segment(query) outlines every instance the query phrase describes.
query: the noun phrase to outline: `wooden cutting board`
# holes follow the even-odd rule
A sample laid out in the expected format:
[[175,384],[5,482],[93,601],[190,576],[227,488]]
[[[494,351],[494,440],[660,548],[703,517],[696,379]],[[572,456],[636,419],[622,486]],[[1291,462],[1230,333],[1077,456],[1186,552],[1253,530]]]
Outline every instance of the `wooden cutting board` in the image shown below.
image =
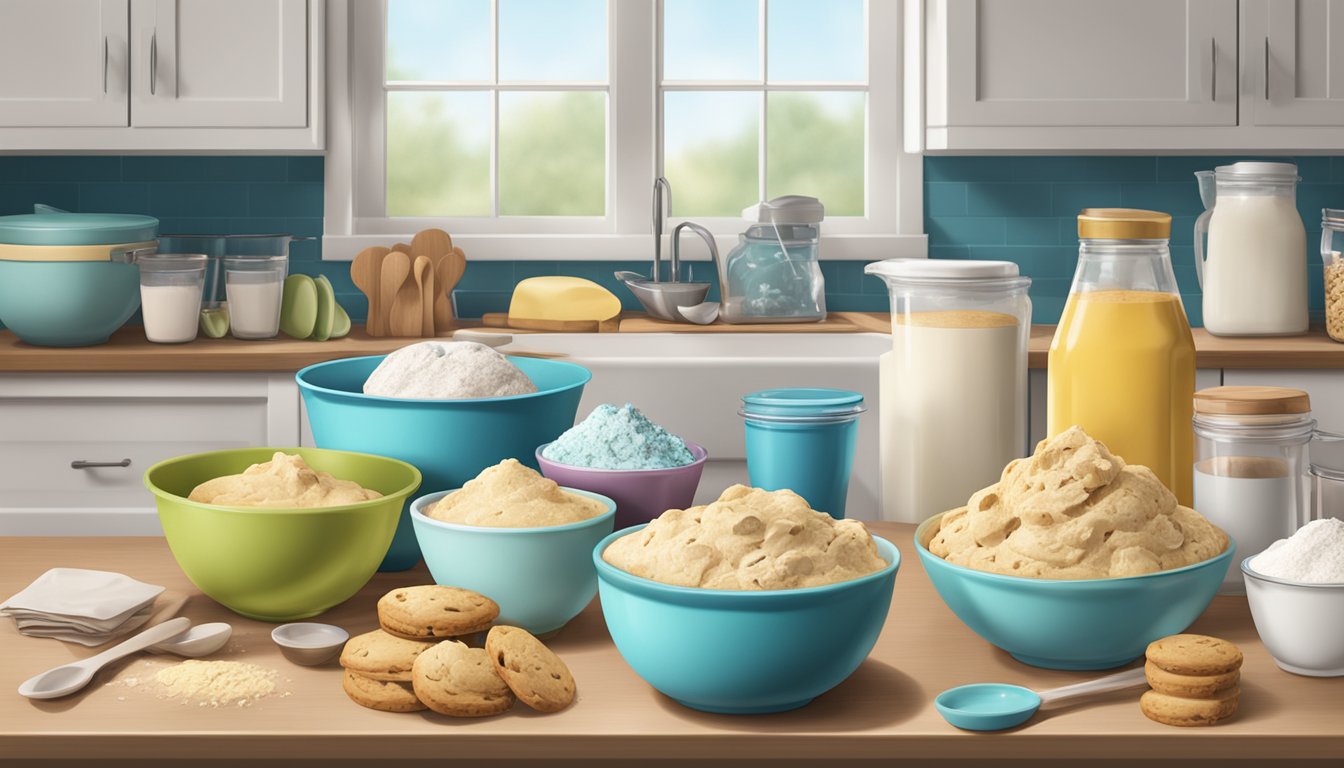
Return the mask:
[[578,333],[615,332],[623,329],[623,318],[619,316],[605,321],[571,321],[513,318],[506,313],[488,313],[482,316],[482,324],[488,327],[555,332]]

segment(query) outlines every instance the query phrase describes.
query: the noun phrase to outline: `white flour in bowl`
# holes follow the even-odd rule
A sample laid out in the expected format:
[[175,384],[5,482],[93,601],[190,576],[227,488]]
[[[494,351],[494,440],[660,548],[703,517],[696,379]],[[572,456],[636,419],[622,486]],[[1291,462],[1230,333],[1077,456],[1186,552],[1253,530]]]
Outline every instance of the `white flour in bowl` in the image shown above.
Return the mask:
[[1289,538],[1276,541],[1250,562],[1250,568],[1259,574],[1285,580],[1313,584],[1329,584],[1344,583],[1344,521],[1334,518],[1325,518],[1307,523]]
[[404,347],[389,354],[364,383],[363,392],[369,395],[413,399],[469,399],[510,396],[535,393],[538,389],[525,374],[493,348],[474,342],[454,342],[426,341]]

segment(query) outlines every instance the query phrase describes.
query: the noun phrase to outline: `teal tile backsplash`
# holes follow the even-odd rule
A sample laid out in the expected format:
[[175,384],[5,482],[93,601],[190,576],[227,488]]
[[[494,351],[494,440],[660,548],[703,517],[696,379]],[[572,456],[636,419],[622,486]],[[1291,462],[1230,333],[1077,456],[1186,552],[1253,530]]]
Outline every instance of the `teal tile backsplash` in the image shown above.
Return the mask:
[[[1031,278],[1035,322],[1054,323],[1061,313],[1076,261],[1075,216],[1082,207],[1123,206],[1163,210],[1173,214],[1172,251],[1176,278],[1193,325],[1200,324],[1200,296],[1193,264],[1192,226],[1202,207],[1192,173],[1241,158],[1211,157],[938,157],[924,158],[925,224],[932,258],[1012,260]],[[311,156],[0,156],[0,215],[28,212],[37,201],[76,211],[141,213],[158,216],[164,233],[210,233],[283,232],[320,239],[323,213],[323,158]],[[533,275],[568,274],[588,278],[611,289],[631,309],[639,305],[612,275],[617,270],[648,271],[647,260],[632,262],[472,262],[461,283],[463,315],[504,310],[515,282]],[[1344,206],[1344,157],[1303,157],[1294,159],[1302,176],[1297,203],[1307,229],[1311,308],[1319,312],[1324,307],[1318,243],[1320,208]],[[885,311],[889,308],[884,284],[863,274],[863,262],[822,262],[830,310]],[[320,240],[295,242],[291,250],[291,270],[331,278],[339,299],[355,319],[363,321],[367,303],[349,280],[348,262],[321,262]],[[711,264],[691,263],[691,279],[712,280]]]

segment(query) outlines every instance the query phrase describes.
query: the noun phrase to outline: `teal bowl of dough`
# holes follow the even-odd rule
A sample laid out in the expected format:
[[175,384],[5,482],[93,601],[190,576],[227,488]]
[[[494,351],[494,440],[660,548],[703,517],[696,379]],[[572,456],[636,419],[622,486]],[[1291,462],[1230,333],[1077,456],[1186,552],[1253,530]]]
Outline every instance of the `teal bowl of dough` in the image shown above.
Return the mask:
[[1220,555],[1185,567],[1128,577],[1070,580],[1017,577],[981,571],[950,563],[929,551],[928,544],[938,532],[943,513],[922,522],[915,532],[915,550],[935,589],[952,612],[971,630],[1025,664],[1044,668],[1070,670],[1098,670],[1121,666],[1141,657],[1150,641],[1184,631],[1202,614],[1216,594],[1236,551],[1232,539]]
[[606,624],[617,650],[630,667],[655,689],[691,709],[724,714],[759,714],[798,709],[845,680],[863,663],[878,640],[888,614],[901,555],[891,542],[873,535],[878,555],[887,566],[855,579],[815,587],[764,591],[720,590],[673,586],[629,573],[603,560],[603,552],[621,537],[638,533],[646,526],[640,525],[608,535],[591,553],[597,570],[600,602]]
[[613,531],[617,504],[608,497],[577,489],[562,487],[563,491],[600,502],[605,510],[593,517],[569,524],[539,527],[490,527],[446,522],[425,515],[426,508],[459,489],[418,497],[409,507],[413,529],[426,563],[436,583],[470,589],[493,599],[500,607],[499,623],[522,627],[535,635],[553,634],[584,609],[597,593],[597,576],[590,556],[595,545]]
[[[370,356],[336,360],[309,366],[295,374],[317,447],[359,451],[400,459],[416,466],[424,475],[423,489],[430,491],[460,488],[484,469],[513,456],[535,469],[535,446],[551,441],[573,426],[583,389],[592,376],[586,368],[562,361],[508,356],[508,360],[532,381],[538,392],[522,395],[469,399],[412,399],[364,395],[362,386],[385,356]],[[417,563],[421,556],[407,506],[381,570],[404,571]]]

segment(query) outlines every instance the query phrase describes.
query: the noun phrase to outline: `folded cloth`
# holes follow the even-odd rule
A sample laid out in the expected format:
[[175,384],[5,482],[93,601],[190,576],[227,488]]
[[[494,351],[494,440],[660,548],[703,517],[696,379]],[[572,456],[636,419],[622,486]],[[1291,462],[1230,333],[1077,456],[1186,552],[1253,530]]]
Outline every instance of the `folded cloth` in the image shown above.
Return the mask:
[[71,568],[52,568],[40,576],[26,588],[0,604],[0,615],[6,615],[9,610],[15,610],[102,621],[130,614],[150,603],[164,591],[164,587],[141,582],[119,573]]
[[0,615],[13,617],[20,633],[37,637],[50,637],[89,646],[97,646],[144,625],[154,613],[153,604],[165,587],[143,583],[119,573],[69,568],[53,568],[40,576],[30,585],[0,605]]

